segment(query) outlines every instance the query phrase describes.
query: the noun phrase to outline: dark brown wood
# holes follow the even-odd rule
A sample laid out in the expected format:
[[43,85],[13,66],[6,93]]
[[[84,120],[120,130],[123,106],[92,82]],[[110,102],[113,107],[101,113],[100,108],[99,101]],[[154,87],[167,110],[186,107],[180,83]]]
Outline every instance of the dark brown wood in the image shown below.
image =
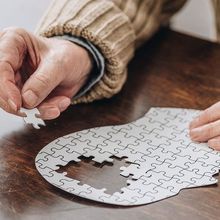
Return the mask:
[[[194,38],[168,30],[163,30],[138,51],[135,58],[129,66],[129,74],[127,82],[121,93],[109,100],[98,101],[94,103],[70,107],[59,119],[47,123],[47,126],[39,130],[24,125],[22,119],[17,119],[0,111],[1,124],[0,131],[0,219],[87,219],[105,220],[112,219],[126,220],[130,219],[150,219],[157,220],[161,219],[174,220],[192,219],[196,220],[220,218],[220,187],[216,185],[181,191],[179,195],[153,204],[129,208],[118,207],[89,201],[66,193],[48,184],[38,173],[35,168],[34,161],[36,155],[44,146],[56,138],[80,130],[97,126],[126,123],[138,118],[148,111],[151,106],[181,107],[203,109],[220,100],[220,45]],[[96,187],[107,187],[111,193],[117,190],[126,184],[126,179],[119,176],[118,168],[124,164],[123,160],[117,160],[113,166],[109,164],[103,165],[102,170],[98,164],[93,164],[86,160],[79,164],[73,164],[60,169],[66,169],[70,175]]]

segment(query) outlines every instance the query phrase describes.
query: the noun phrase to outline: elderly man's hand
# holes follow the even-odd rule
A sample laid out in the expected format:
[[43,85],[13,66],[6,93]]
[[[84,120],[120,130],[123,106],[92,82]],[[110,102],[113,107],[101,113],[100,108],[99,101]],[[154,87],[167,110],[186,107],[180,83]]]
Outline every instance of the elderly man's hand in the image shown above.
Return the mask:
[[217,150],[220,150],[220,102],[217,102],[217,103],[208,108],[204,111],[195,119],[191,122],[190,127],[190,135],[192,139],[192,140],[200,142],[208,142],[209,146]]
[[70,104],[70,98],[74,96],[84,84],[87,79],[92,67],[92,61],[87,51],[83,48],[71,42],[54,38],[45,38],[36,36],[20,28],[8,28],[0,32],[0,107],[9,113],[18,114],[21,106],[28,108],[38,107],[39,110],[43,119],[53,119],[59,116],[61,112],[65,110]]

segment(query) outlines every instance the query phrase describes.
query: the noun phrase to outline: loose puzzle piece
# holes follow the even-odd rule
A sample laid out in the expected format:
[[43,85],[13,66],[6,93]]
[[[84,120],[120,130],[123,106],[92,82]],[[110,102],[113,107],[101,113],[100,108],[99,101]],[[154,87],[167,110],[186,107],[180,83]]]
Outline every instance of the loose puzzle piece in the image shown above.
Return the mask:
[[[152,108],[143,117],[133,122],[124,125],[100,127],[77,132],[59,138],[50,143],[40,151],[35,160],[37,169],[40,173],[48,182],[65,191],[81,197],[105,203],[119,205],[130,206],[150,203],[176,195],[182,189],[214,184],[218,181],[212,176],[218,173],[220,168],[220,153],[213,150],[203,143],[195,143],[190,140],[188,132],[188,126],[190,121],[200,113],[196,110],[171,108]],[[99,163],[106,162],[114,162],[112,157],[125,158],[129,165],[120,168],[119,173],[126,178],[132,175],[132,178],[127,180],[127,186],[122,188],[120,192],[116,192],[111,195],[104,192],[107,189],[97,189],[86,184],[80,184],[80,181],[67,177],[67,172],[59,173],[56,171],[60,165],[65,166],[71,161],[80,162],[80,156],[88,157],[92,157],[95,162]]]
[[40,129],[40,125],[41,125],[45,126],[45,122],[40,118],[36,116],[41,114],[40,113],[37,108],[31,109],[29,109],[21,108],[21,112],[26,114],[26,117],[23,117],[23,119],[26,124],[30,124],[36,129]]

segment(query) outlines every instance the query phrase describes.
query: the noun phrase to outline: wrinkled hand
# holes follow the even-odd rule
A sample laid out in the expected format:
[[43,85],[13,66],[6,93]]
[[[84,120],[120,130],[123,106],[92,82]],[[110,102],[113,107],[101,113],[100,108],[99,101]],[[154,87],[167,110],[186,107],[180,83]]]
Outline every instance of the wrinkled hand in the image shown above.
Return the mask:
[[0,107],[10,113],[20,115],[19,111],[20,107],[31,108],[38,107],[39,110],[43,119],[53,119],[59,116],[61,112],[65,110],[70,104],[70,100],[79,90],[83,85],[87,79],[92,66],[92,62],[87,51],[83,48],[71,42],[53,38],[45,38],[36,36],[20,28],[8,28],[0,32]]
[[200,142],[208,142],[208,145],[213,148],[217,150],[220,150],[220,102],[217,102],[217,103],[213,105],[205,110],[195,119],[191,122],[190,127],[190,136],[192,140]]

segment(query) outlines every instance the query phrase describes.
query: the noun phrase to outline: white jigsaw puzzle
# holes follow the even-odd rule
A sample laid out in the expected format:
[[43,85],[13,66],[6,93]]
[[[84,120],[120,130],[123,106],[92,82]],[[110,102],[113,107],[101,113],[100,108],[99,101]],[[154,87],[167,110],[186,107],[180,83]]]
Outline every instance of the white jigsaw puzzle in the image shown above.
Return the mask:
[[[89,129],[73,133],[57,139],[50,143],[40,151],[35,160],[37,169],[46,180],[53,185],[65,191],[81,197],[105,203],[119,205],[130,206],[150,203],[176,195],[182,189],[214,184],[218,181],[212,176],[218,173],[220,168],[220,153],[209,148],[207,144],[195,143],[190,140],[188,133],[188,126],[190,121],[198,115],[199,111],[195,110],[171,108],[151,108],[149,112],[143,117],[133,122],[127,124],[116,126],[109,126]],[[119,173],[125,177],[132,175],[132,179],[127,180],[127,186],[122,188],[120,192],[116,192],[112,194],[105,193],[105,189],[98,189],[86,184],[81,185],[79,180],[69,178],[65,172],[61,173],[56,172],[60,165],[65,166],[71,161],[80,162],[79,156],[93,157],[93,160],[99,163],[106,161],[113,162],[113,156],[118,158],[127,157],[126,161],[129,163],[127,167],[121,167]]]
[[40,118],[35,116],[40,115],[40,114],[39,110],[36,108],[32,109],[28,109],[22,108],[20,110],[21,112],[26,114],[26,117],[23,117],[24,122],[27,124],[31,124],[35,129],[40,129],[40,125],[45,126],[45,122]]

